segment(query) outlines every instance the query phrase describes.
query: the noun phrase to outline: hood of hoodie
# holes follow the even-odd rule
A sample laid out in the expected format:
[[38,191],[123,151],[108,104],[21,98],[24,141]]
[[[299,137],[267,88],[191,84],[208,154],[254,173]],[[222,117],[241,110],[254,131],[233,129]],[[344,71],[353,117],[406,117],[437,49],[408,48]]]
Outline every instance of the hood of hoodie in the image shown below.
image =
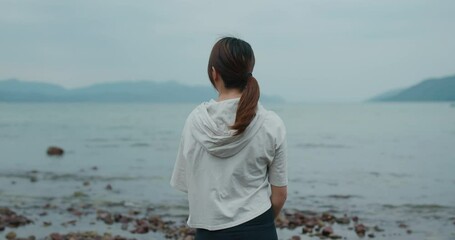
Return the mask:
[[239,98],[235,98],[217,102],[213,99],[208,102],[200,104],[195,110],[191,119],[191,126],[190,130],[194,138],[211,154],[220,158],[225,158],[233,156],[242,150],[252,139],[263,125],[265,118],[265,110],[258,102],[258,108],[255,117],[244,132],[238,136],[234,136],[235,130],[231,130],[229,126],[234,125]]

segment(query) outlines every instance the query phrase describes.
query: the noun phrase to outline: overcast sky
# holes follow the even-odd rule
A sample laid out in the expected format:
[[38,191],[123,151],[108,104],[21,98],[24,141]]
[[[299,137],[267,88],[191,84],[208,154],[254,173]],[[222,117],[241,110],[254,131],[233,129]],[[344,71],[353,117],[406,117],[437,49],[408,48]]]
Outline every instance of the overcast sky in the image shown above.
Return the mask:
[[126,80],[149,80],[162,81],[173,80],[187,84],[210,84],[205,70],[211,47],[220,36],[231,35],[242,38],[252,44],[256,57],[256,66],[253,73],[259,81],[263,93],[279,95],[290,101],[360,101],[388,90],[409,86],[427,78],[455,75],[455,0],[300,0],[272,1],[260,0],[238,1],[189,0],[185,1],[162,0],[110,1],[82,0],[73,1],[51,0],[30,1],[0,0],[0,79],[15,78],[25,80],[57,83],[68,88],[84,86],[95,83]]

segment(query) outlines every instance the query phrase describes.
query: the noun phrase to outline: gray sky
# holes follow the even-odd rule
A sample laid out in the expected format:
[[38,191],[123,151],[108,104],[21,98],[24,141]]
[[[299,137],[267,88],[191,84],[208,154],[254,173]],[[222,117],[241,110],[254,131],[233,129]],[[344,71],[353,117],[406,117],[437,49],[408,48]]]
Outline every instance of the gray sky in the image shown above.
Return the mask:
[[270,1],[266,0],[232,1],[195,0],[191,1],[156,0],[116,1],[79,0],[75,1],[50,0],[30,1],[0,0],[0,79],[12,78],[56,83],[69,88],[78,87],[100,82],[142,79],[160,81],[173,80],[188,84],[209,84],[206,72],[206,65],[212,45],[221,36],[232,35],[242,38],[252,44],[256,57],[256,67],[253,73],[259,82],[263,93],[279,95],[290,101],[360,101],[387,90],[409,86],[429,77],[437,77],[455,74],[455,0],[302,0]]

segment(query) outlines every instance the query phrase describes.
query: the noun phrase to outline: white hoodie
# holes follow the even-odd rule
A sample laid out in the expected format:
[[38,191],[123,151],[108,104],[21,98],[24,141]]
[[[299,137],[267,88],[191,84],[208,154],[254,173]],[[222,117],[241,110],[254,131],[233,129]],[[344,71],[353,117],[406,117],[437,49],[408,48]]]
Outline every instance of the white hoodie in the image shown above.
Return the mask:
[[262,214],[271,207],[269,185],[280,186],[287,186],[286,134],[283,122],[274,112],[266,110],[259,103],[256,115],[243,134],[232,136],[236,132],[228,127],[235,123],[236,114],[239,98],[217,102],[213,100],[201,104],[193,110],[187,119],[184,127],[171,181],[171,186],[188,193],[189,211],[188,226],[194,228],[202,228],[210,230],[217,230],[232,227],[248,221]]

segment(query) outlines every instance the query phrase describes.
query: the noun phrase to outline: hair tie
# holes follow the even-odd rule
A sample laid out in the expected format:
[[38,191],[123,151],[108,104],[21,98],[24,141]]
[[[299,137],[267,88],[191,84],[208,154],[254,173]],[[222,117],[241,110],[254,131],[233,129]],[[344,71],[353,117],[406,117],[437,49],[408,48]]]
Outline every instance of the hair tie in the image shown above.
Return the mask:
[[245,78],[248,80],[251,76],[252,78],[252,73],[250,72],[249,72],[245,74]]

